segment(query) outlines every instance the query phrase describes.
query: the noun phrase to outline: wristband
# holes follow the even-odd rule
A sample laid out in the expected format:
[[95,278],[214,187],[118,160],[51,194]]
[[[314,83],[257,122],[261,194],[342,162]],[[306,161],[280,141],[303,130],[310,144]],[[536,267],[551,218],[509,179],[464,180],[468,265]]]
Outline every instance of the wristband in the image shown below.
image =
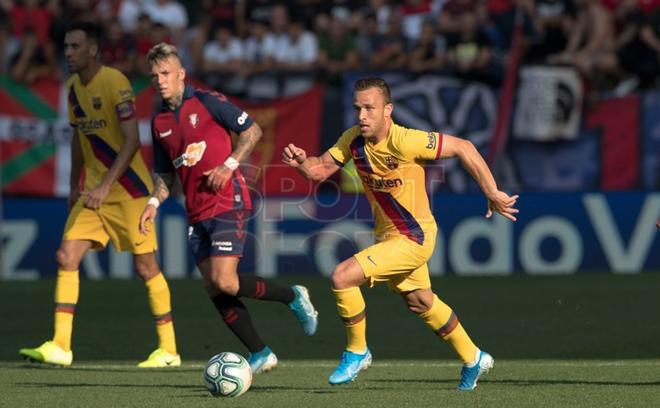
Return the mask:
[[153,205],[156,209],[160,206],[160,202],[158,198],[154,197],[150,197],[148,201],[148,205]]
[[235,159],[232,157],[228,157],[224,163],[224,167],[225,166],[231,170],[233,171],[237,169],[239,166],[239,162]]

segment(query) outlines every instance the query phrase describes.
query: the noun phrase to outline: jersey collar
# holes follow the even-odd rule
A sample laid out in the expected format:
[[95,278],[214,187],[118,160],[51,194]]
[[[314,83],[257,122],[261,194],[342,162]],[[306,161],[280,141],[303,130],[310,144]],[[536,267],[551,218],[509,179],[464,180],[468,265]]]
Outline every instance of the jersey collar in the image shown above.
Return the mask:
[[189,84],[186,84],[184,89],[183,98],[184,100],[192,98],[194,95],[195,90],[193,86]]

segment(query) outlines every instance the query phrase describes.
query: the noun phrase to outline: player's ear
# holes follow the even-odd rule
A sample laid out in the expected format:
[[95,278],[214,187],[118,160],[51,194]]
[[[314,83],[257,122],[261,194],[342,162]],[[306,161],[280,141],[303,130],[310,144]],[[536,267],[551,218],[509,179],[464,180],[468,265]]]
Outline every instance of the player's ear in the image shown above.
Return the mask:
[[95,42],[91,42],[89,46],[89,49],[90,57],[97,58],[99,53],[99,47],[97,43]]
[[389,118],[390,117],[391,117],[394,107],[395,106],[391,103],[389,103],[385,105],[384,110],[384,116]]
[[179,70],[179,74],[180,78],[182,81],[185,80],[186,76],[186,72],[185,68],[181,67]]

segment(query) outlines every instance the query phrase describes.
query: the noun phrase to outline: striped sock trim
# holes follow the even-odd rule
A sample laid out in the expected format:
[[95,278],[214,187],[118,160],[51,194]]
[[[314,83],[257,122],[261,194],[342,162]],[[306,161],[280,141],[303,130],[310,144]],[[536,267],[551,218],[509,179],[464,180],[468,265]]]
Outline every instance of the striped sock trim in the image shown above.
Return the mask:
[[238,318],[238,314],[233,310],[231,310],[221,317],[223,318],[223,321],[227,324],[231,324],[235,322]]
[[366,310],[362,311],[356,315],[351,317],[342,317],[342,320],[345,326],[351,326],[355,325],[359,323],[366,318]]
[[58,313],[64,313],[75,314],[75,312],[76,304],[70,303],[56,303],[55,306],[55,312]]
[[443,338],[447,336],[457,327],[459,322],[457,317],[453,310],[446,324],[441,327],[437,330],[434,332],[438,335]]
[[172,321],[173,320],[171,312],[168,312],[162,315],[154,316],[154,319],[156,323],[156,325],[163,325],[168,323]]
[[256,285],[255,291],[253,297],[259,299],[263,297],[266,291],[266,285],[264,281],[258,280],[257,279],[255,287]]

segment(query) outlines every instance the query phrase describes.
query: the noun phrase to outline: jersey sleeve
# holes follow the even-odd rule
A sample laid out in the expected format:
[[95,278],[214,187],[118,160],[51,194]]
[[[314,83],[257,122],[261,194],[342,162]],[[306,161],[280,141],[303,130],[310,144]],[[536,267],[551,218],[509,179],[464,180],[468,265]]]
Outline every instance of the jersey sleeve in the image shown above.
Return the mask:
[[118,72],[114,77],[110,93],[111,103],[115,110],[120,121],[125,121],[131,119],[135,116],[135,99],[131,85],[126,76]]
[[430,132],[414,129],[409,129],[406,133],[396,140],[397,148],[401,153],[404,158],[412,160],[416,159],[431,160],[435,160],[439,158],[441,154],[443,134],[440,132]]
[[152,118],[151,125],[152,143],[154,172],[158,174],[159,173],[170,173],[175,171],[172,161],[156,136],[156,131],[154,121]]
[[248,129],[254,122],[252,118],[245,112],[229,101],[222,95],[204,91],[197,91],[195,96],[200,100],[217,123],[229,130],[240,133]]
[[346,130],[333,146],[327,151],[338,165],[341,166],[345,165],[348,161],[352,159],[352,153],[351,155],[350,145],[357,135],[353,128]]

